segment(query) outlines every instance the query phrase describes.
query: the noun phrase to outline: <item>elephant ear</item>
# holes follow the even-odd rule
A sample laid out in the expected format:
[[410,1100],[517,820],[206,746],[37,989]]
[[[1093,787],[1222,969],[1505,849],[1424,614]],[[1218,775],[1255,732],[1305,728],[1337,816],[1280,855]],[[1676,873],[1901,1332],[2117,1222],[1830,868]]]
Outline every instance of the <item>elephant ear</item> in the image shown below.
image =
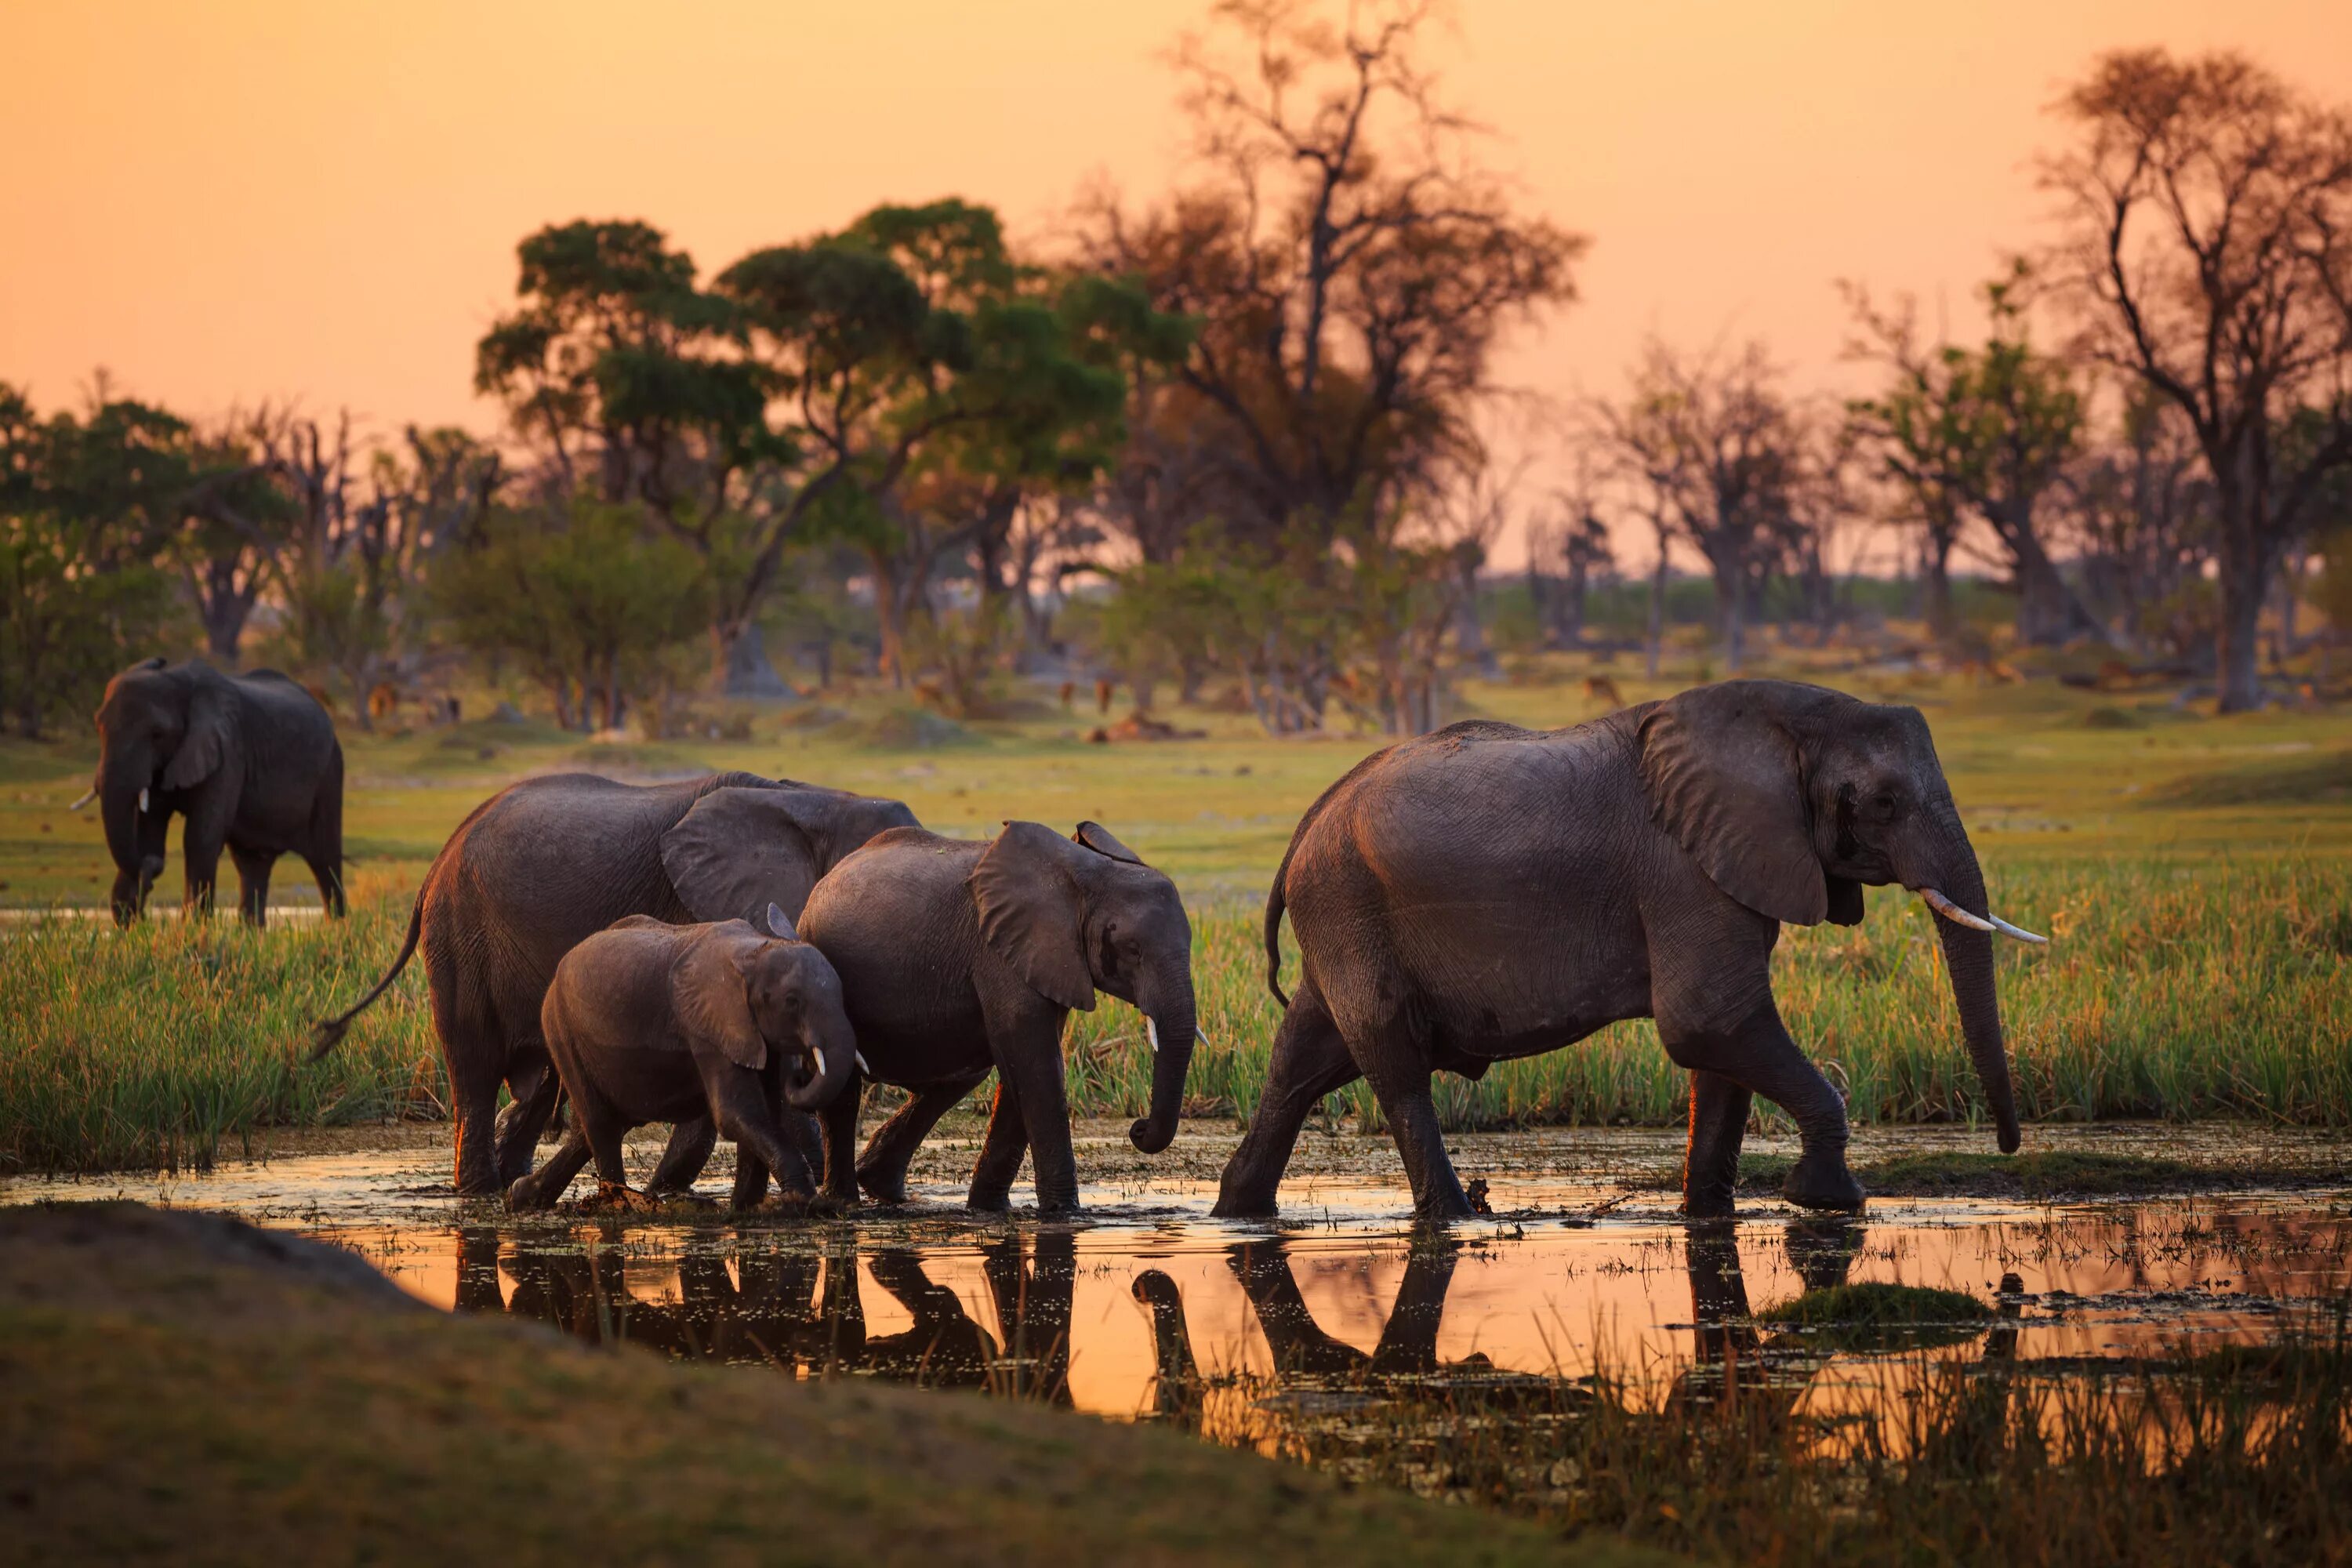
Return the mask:
[[1110,858],[1139,866],[1145,864],[1137,854],[1098,824],[1089,820],[1078,823],[1075,837],[1076,842],[1096,852]]
[[790,913],[803,909],[810,890],[827,865],[810,828],[823,797],[817,793],[742,786],[717,789],[703,796],[660,840],[660,858],[679,899],[698,921],[740,920],[758,924],[772,902]]
[[745,922],[730,921],[691,942],[672,967],[670,976],[673,1012],[690,1036],[717,1044],[730,1061],[754,1071],[766,1068],[769,1049],[753,1019],[748,1000],[745,969],[763,942]]
[[1007,961],[1034,991],[1060,1006],[1091,1012],[1097,999],[1084,949],[1082,899],[1067,858],[1080,850],[1043,824],[1010,821],[980,858],[968,880],[979,910],[982,937],[990,949]]
[[163,771],[161,783],[166,789],[187,789],[216,772],[229,752],[231,719],[229,694],[215,681],[198,681],[191,700],[184,735]]
[[1757,912],[1790,924],[1816,925],[1829,913],[1828,888],[1811,841],[1799,751],[1791,734],[1750,683],[1736,682],[1688,690],[1658,705],[1640,721],[1642,767],[1655,820],[1689,852],[1721,891]]

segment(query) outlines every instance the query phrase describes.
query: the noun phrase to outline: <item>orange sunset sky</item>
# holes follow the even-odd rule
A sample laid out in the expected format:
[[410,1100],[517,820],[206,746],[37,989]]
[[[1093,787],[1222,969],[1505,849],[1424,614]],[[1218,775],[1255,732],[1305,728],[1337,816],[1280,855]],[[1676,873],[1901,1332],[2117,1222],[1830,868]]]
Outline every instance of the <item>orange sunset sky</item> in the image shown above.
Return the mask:
[[[418,419],[493,427],[497,413],[470,394],[472,343],[511,294],[514,242],[539,224],[584,216],[648,218],[714,270],[748,249],[838,224],[877,201],[955,194],[995,203],[1021,236],[1045,236],[1080,184],[1099,172],[1139,195],[1164,187],[1180,162],[1182,129],[1161,49],[1206,12],[1202,0],[866,0],[862,4],[289,1],[0,0],[0,374],[48,406],[74,400],[96,365],[130,391],[200,416],[265,397],[359,411],[379,430]],[[1967,5],[1667,0],[1603,5],[1557,0],[1463,0],[1438,53],[1454,99],[1500,133],[1490,153],[1535,205],[1593,238],[1579,305],[1508,351],[1509,380],[1556,395],[1611,389],[1645,329],[1688,340],[1760,333],[1808,386],[1834,380],[1846,325],[1834,279],[1943,298],[1962,327],[1974,281],[2039,231],[2030,158],[2058,135],[2043,108],[2100,48],[2126,44],[2242,47],[2330,100],[2352,99],[2352,5],[2339,0],[1981,0]]]

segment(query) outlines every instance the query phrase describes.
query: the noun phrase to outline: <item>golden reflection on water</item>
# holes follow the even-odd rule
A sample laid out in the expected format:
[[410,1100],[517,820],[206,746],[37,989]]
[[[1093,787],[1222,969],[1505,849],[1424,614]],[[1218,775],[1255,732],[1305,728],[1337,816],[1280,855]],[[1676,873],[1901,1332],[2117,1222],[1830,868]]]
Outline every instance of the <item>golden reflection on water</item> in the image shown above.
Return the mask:
[[[1830,1353],[1754,1319],[1806,1290],[1871,1281],[1947,1288],[2000,1306],[1996,1320],[1939,1336],[1938,1355],[2018,1364],[2158,1355],[2190,1334],[2205,1344],[2258,1341],[2345,1286],[2347,1230],[2342,1215],[2178,1203],[2014,1214],[1970,1224],[1958,1204],[1930,1220],[1608,1225],[1444,1234],[1265,1233],[1213,1225],[807,1227],[583,1223],[568,1227],[333,1227],[318,1233],[359,1249],[412,1291],[441,1306],[544,1321],[594,1342],[626,1342],[681,1356],[774,1365],[798,1376],[861,1373],[1040,1397],[1107,1416],[1129,1419],[1169,1408],[1178,1389],[1241,1380],[1256,1391],[1355,1379],[1574,1379],[1603,1370],[1631,1379],[1652,1403],[1763,1379],[1805,1410],[1825,1414],[1917,1369],[1916,1359]],[[1246,1405],[1214,1419],[1238,1438],[1262,1426]]]

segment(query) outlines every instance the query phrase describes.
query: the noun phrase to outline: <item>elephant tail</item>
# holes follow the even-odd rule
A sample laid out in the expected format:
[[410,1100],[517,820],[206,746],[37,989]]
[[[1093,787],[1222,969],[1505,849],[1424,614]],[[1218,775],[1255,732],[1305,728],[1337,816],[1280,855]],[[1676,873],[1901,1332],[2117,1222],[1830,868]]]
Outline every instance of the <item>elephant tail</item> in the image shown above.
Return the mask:
[[313,1047],[307,1060],[314,1062],[321,1058],[343,1038],[356,1016],[375,1002],[395,981],[415,953],[419,942],[425,894],[421,889],[415,900],[404,944],[390,967],[373,989],[354,1005],[336,1017],[320,1021],[313,1029]]

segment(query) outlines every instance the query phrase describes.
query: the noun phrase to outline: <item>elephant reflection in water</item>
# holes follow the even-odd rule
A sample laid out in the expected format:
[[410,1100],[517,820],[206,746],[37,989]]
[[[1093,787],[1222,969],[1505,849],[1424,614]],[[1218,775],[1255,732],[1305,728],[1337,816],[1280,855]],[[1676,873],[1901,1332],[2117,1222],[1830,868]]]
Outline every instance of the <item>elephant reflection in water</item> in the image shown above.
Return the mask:
[[[725,1255],[690,1248],[678,1259],[678,1299],[647,1303],[628,1294],[619,1247],[594,1241],[583,1248],[502,1247],[498,1230],[471,1226],[459,1237],[457,1308],[541,1320],[593,1342],[625,1342],[661,1350],[677,1358],[770,1363],[787,1372],[818,1376],[860,1373],[936,1386],[970,1386],[1053,1403],[1068,1403],[1069,1332],[1076,1273],[1075,1237],[1068,1230],[1041,1233],[1026,1259],[1019,1235],[1009,1232],[986,1246],[982,1266],[998,1321],[1010,1339],[1003,1344],[968,1313],[956,1291],[929,1279],[921,1254],[906,1247],[879,1247],[864,1254],[874,1280],[914,1320],[905,1331],[885,1336],[868,1333],[857,1281],[858,1248],[847,1239],[821,1253],[760,1246],[758,1233],[741,1232],[731,1273]],[[518,1281],[510,1300],[500,1287],[500,1265]]]
[[[1462,1243],[1439,1229],[1415,1233],[1398,1291],[1372,1352],[1364,1352],[1324,1331],[1305,1301],[1288,1243],[1278,1240],[1238,1244],[1227,1253],[1227,1265],[1241,1287],[1271,1352],[1276,1380],[1415,1378],[1453,1371],[1517,1384],[1518,1375],[1500,1373],[1482,1352],[1454,1362],[1440,1362],[1436,1342]],[[1168,1274],[1154,1268],[1137,1276],[1131,1292],[1150,1315],[1157,1365],[1154,1409],[1163,1416],[1181,1414],[1202,1384],[1179,1289]],[[1528,1386],[1550,1386],[1542,1379],[1526,1378]]]
[[[1693,1222],[1685,1246],[1693,1311],[1694,1361],[1673,1389],[1669,1402],[1687,1406],[1714,1405],[1775,1427],[1790,1418],[1813,1380],[1824,1350],[1799,1334],[1763,1335],[1753,1321],[1730,1221]],[[1785,1230],[1785,1251],[1806,1293],[1843,1286],[1864,1240],[1864,1226],[1844,1219],[1793,1220]],[[1998,1436],[2006,1426],[2008,1381],[1980,1377],[1969,1380],[1946,1419],[1923,1424],[1920,1429],[1931,1441],[1969,1443]],[[1981,1360],[2004,1366],[2015,1361],[2020,1324],[2021,1278],[2011,1272],[2000,1279],[2000,1320],[1982,1338]]]

